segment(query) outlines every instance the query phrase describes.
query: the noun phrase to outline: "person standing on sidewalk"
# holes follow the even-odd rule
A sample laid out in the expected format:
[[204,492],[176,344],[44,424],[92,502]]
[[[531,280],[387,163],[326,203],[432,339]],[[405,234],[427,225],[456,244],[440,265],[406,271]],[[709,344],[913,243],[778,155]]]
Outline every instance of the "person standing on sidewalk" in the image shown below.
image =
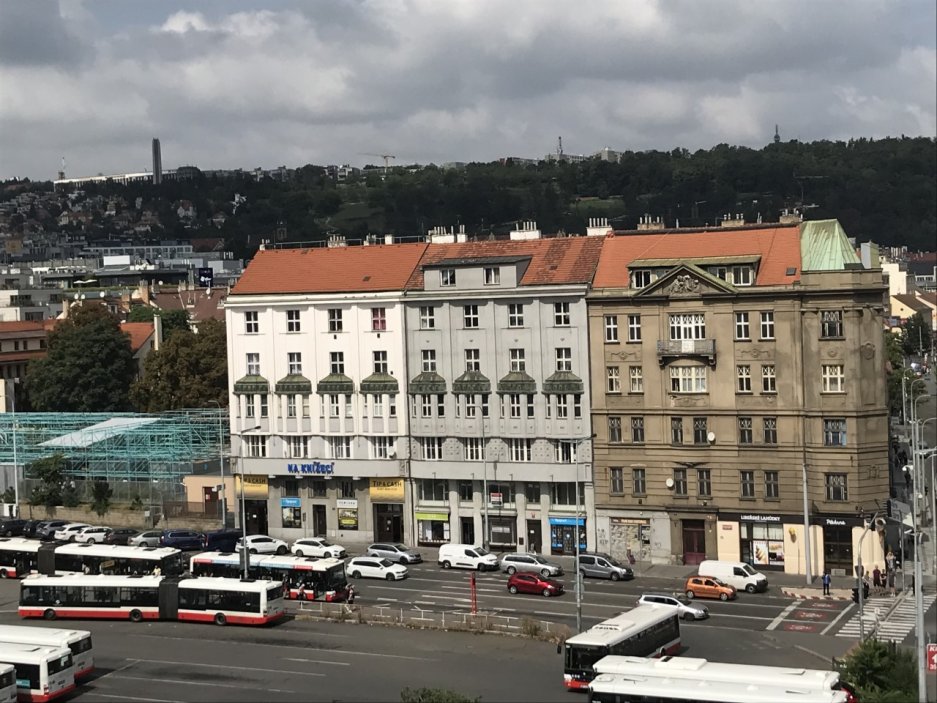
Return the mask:
[[829,570],[826,570],[822,577],[823,595],[828,596],[830,595],[831,575]]

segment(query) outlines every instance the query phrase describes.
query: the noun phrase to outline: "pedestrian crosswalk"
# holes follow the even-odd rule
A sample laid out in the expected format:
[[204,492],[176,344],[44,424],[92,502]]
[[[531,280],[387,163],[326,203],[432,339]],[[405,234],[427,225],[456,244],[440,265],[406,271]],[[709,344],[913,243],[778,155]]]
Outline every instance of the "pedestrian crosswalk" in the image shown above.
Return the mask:
[[[915,628],[915,603],[913,597],[905,597],[889,615],[889,611],[895,606],[895,598],[888,596],[883,597],[871,597],[864,602],[864,623],[865,635],[869,636],[874,632],[878,638],[900,642]],[[858,639],[860,635],[859,614],[857,609],[855,613],[837,632],[837,636]],[[924,594],[924,608],[926,612],[937,599],[937,595]]]

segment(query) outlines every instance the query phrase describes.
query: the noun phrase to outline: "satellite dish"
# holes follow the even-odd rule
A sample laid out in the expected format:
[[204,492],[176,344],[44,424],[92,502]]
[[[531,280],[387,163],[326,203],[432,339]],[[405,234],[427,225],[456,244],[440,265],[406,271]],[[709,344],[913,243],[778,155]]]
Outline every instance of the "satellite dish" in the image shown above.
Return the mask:
[[716,438],[716,436],[714,432],[710,431],[707,435],[707,438],[710,443],[714,442]]
[[672,489],[674,486],[674,482],[673,478],[667,478],[665,482],[666,486],[668,489]]

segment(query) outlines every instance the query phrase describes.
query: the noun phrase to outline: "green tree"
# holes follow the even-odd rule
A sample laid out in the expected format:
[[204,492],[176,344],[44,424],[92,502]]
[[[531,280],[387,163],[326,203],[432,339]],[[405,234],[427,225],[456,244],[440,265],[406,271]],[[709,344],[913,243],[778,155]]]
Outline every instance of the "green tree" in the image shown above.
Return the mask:
[[103,516],[110,510],[110,502],[113,495],[113,490],[106,481],[95,481],[92,488],[92,508],[99,516]]
[[898,703],[917,700],[917,660],[914,652],[898,646],[891,642],[884,642],[871,638],[862,643],[846,657],[841,673],[843,679],[856,688],[859,700],[865,703]]
[[71,508],[77,508],[80,504],[80,495],[73,481],[67,481],[62,488],[61,493],[61,503],[64,507]]
[[416,689],[404,688],[401,692],[400,697],[401,703],[479,703],[480,697],[472,698],[447,689],[435,688],[422,688]]
[[2,502],[9,504],[15,503],[16,499],[16,492],[14,486],[8,486],[4,491],[2,495]]
[[153,319],[156,309],[148,305],[136,305],[132,307],[128,316],[128,322],[149,322]]
[[188,314],[184,309],[162,310],[160,314],[162,321],[163,337],[166,341],[171,338],[176,332],[192,333],[189,324]]
[[27,392],[32,409],[39,412],[114,412],[130,410],[129,389],[135,374],[135,365],[128,335],[121,330],[119,321],[100,305],[86,305],[76,309],[69,317],[59,322],[48,336],[48,356],[30,362],[26,380]]
[[908,356],[917,356],[929,352],[931,344],[932,331],[929,324],[924,321],[921,313],[914,313],[902,326],[902,344],[904,353]]
[[136,407],[142,412],[157,412],[187,408],[211,407],[216,400],[223,406],[227,404],[227,364],[225,324],[219,321],[209,320],[201,324],[197,334],[175,334],[166,341],[160,350],[150,353],[145,360],[143,375],[132,385],[131,396]]
[[64,455],[58,453],[51,456],[35,460],[26,466],[24,475],[29,478],[39,480],[40,484],[33,489],[28,502],[33,505],[44,505],[49,508],[62,504],[62,493],[63,485],[67,477],[66,470],[66,461]]

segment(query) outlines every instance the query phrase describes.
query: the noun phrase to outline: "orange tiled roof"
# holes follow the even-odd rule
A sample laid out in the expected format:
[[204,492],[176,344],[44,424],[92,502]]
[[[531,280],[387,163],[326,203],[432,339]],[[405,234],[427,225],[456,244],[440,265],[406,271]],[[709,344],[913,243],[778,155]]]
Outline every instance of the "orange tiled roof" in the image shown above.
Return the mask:
[[0,333],[21,332],[41,332],[47,330],[46,321],[0,321]]
[[232,291],[232,295],[275,293],[322,293],[363,291],[386,291],[403,290],[413,271],[427,247],[426,243],[402,243],[404,244],[300,249],[283,249],[258,251]]
[[123,322],[121,326],[122,331],[129,334],[130,338],[132,351],[136,353],[143,345],[154,333],[154,324],[151,322]]
[[[707,257],[757,255],[761,257],[755,285],[784,285],[800,279],[801,269],[800,228],[796,225],[775,225],[760,228],[722,229],[688,232],[672,231],[642,234],[625,234],[609,236],[605,241],[594,282],[594,288],[627,288],[629,284],[629,265],[635,260],[658,259],[690,259]],[[794,275],[787,275],[787,269],[795,269]]]
[[566,237],[534,240],[501,240],[429,245],[418,267],[413,272],[407,284],[407,289],[423,289],[424,277],[423,267],[443,261],[506,257],[529,256],[531,260],[519,284],[523,286],[559,284],[588,283],[592,281],[603,245],[604,237]]

